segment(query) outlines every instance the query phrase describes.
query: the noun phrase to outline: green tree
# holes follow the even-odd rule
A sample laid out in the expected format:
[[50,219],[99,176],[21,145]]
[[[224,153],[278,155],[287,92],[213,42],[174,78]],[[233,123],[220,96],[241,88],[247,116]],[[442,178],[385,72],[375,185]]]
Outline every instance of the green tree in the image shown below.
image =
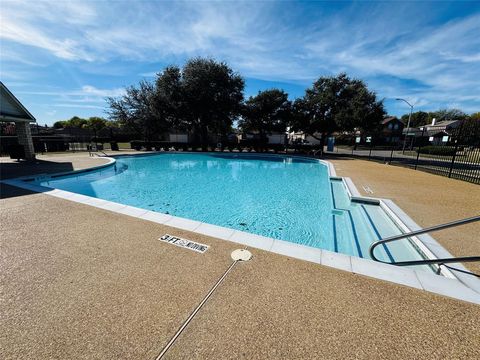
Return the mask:
[[[410,124],[410,127],[417,127],[431,123],[431,117],[428,112],[419,111],[412,113]],[[405,125],[406,126],[408,122],[409,114],[406,114],[402,115],[401,120]]]
[[131,129],[148,141],[153,139],[169,129],[192,129],[199,137],[204,148],[208,145],[208,133],[226,134],[231,127],[234,119],[240,112],[243,95],[244,83],[243,79],[224,63],[219,63],[210,59],[196,58],[187,62],[182,70],[174,66],[168,67],[162,72],[158,74],[154,84],[143,80],[137,87],[133,86],[127,88],[125,95],[120,98],[108,98],[110,118]]
[[65,128],[66,124],[66,121],[58,121],[54,123],[53,126],[56,129],[60,129]]
[[59,121],[55,122],[53,126],[57,129],[66,128],[82,128],[87,122],[87,120],[74,115],[71,119],[67,120]]
[[87,123],[87,119],[84,119],[77,116],[74,116],[68,120],[58,121],[53,124],[53,127],[57,129],[66,128],[82,128]]
[[155,90],[154,85],[146,81],[141,81],[138,86],[131,86],[126,88],[125,95],[119,98],[110,97],[106,99],[110,106],[109,115],[112,120],[116,121],[126,128],[133,131],[140,137],[147,141],[151,140],[158,135],[159,126],[157,122],[158,118],[154,114],[154,98]]
[[239,115],[243,98],[244,81],[242,77],[236,73],[225,63],[220,63],[211,59],[195,58],[186,63],[182,72],[182,92],[185,109],[184,115],[187,122],[199,136],[204,150],[207,146],[208,142],[208,132],[225,135],[231,127],[235,118]]
[[317,131],[317,124],[313,121],[311,121],[311,112],[306,100],[303,96],[302,98],[297,98],[292,104],[290,114],[290,119],[289,124],[292,130],[297,131],[301,131],[307,134],[315,134]]
[[475,112],[477,113],[473,113],[469,116],[469,120],[474,121],[480,121],[480,112]]
[[466,118],[460,126],[459,131],[461,140],[465,143],[471,144],[475,144],[480,145],[480,112],[478,112],[470,115]]
[[458,109],[440,109],[440,110],[433,112],[429,112],[431,119],[436,118],[437,121],[458,120],[465,120],[468,116],[467,114],[462,111]]
[[93,131],[95,139],[97,138],[97,132],[102,130],[102,129],[106,128],[107,124],[106,120],[100,117],[90,117],[87,121],[83,126],[83,128],[86,128]]
[[261,91],[255,96],[248,99],[245,103],[242,113],[242,118],[239,122],[239,127],[244,131],[249,131],[258,132],[262,140],[264,141],[266,134],[273,132],[271,131],[284,132],[290,115],[291,103],[288,99],[288,94],[282,90],[276,89],[269,90]]
[[155,116],[165,129],[172,128],[180,130],[185,130],[187,126],[185,119],[185,114],[186,110],[183,92],[182,75],[180,68],[175,66],[169,66],[161,73],[157,74],[157,78],[155,84],[155,90],[152,103],[152,109]]
[[87,122],[87,120],[83,118],[77,117],[79,116],[75,116],[70,119],[66,121],[65,127],[68,128],[82,128]]
[[[377,128],[385,115],[383,100],[379,101],[374,92],[369,90],[363,81],[349,78],[345,73],[332,77],[320,77],[306,92],[305,96],[294,103],[294,113],[292,117],[292,130],[302,131],[320,140],[322,148],[326,137],[336,131],[351,131],[355,129],[372,130]],[[320,139],[316,134],[321,134]]]

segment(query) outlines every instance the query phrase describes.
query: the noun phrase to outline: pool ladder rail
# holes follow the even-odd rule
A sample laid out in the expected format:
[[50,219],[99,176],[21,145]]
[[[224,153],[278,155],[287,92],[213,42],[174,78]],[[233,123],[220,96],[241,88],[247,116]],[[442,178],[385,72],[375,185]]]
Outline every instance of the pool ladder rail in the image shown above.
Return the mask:
[[95,150],[97,151],[89,151],[90,156],[104,157],[108,157],[109,155],[105,153],[106,152],[99,150]]
[[475,276],[480,277],[480,275],[458,269],[451,268],[444,264],[450,263],[471,262],[475,262],[480,261],[480,256],[455,257],[435,259],[429,259],[406,261],[392,261],[394,262],[383,261],[377,258],[374,253],[376,247],[380,245],[409,237],[454,227],[480,221],[480,215],[471,217],[433,226],[386,238],[374,242],[370,245],[369,252],[371,258],[375,261],[388,264],[400,266],[429,265],[443,265],[453,270],[457,270]]

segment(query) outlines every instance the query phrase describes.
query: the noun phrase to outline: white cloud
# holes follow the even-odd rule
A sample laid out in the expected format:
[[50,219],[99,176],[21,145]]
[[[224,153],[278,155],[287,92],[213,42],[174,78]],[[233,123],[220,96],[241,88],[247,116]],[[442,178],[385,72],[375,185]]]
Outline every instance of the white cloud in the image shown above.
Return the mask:
[[[401,34],[406,24],[398,24],[389,17],[383,22],[388,33],[384,34],[382,45],[378,47],[372,40],[370,25],[364,25],[355,29],[357,34],[354,44],[333,35],[325,41],[321,40],[308,46],[316,56],[328,64],[330,68],[340,67],[363,78],[382,77],[376,84],[377,91],[392,97],[398,96],[415,99],[418,107],[450,107],[454,99],[456,104],[475,101],[480,108],[480,85],[477,79],[480,78],[480,57],[478,53],[480,46],[480,13],[457,19],[440,26],[418,26],[413,18],[409,25],[412,30],[399,37],[394,34]],[[389,77],[401,79],[407,84],[391,89]],[[334,33],[329,29],[325,29],[326,33]]]
[[62,107],[76,109],[106,109],[106,107],[105,106],[93,105],[88,105],[73,103],[58,103],[51,105],[57,107]]
[[65,1],[58,2],[39,1],[3,1],[0,16],[1,29],[0,37],[6,40],[43,49],[50,52],[57,57],[69,60],[81,60],[92,61],[93,57],[85,50],[83,45],[75,35],[78,31],[75,27],[84,26],[95,19],[95,11],[85,3]]
[[157,74],[157,72],[146,72],[138,74],[143,77],[151,78],[156,76]]
[[43,96],[73,97],[85,97],[89,96],[93,99],[109,97],[115,97],[123,95],[125,92],[125,88],[104,89],[100,89],[90,85],[82,85],[81,89],[69,90],[47,91],[18,91],[18,94],[38,95]]
[[[2,62],[10,63],[19,55],[25,66],[43,63],[9,45],[14,44],[42,49],[53,57],[70,62],[89,63],[93,66],[113,64],[118,60],[142,63],[180,63],[190,56],[211,56],[228,62],[245,76],[266,80],[294,82],[308,85],[318,76],[343,71],[365,79],[381,96],[392,97],[402,96],[414,100],[419,107],[440,106],[453,103],[480,107],[480,52],[480,13],[473,11],[466,17],[458,17],[448,22],[432,21],[434,7],[430,4],[406,3],[355,3],[342,7],[341,11],[327,11],[326,6],[316,4],[303,12],[298,4],[263,2],[250,3],[216,2],[143,2],[3,1],[1,14]],[[79,89],[61,94],[51,94],[78,103],[98,102],[107,96],[122,95],[122,89],[100,89],[87,84]],[[1,76],[20,81],[23,77],[5,69]],[[152,77],[156,73],[139,71],[141,76]]]
[[99,97],[115,97],[123,95],[125,93],[125,89],[121,88],[109,89],[99,89],[93,86],[89,85],[84,85],[82,88],[81,94],[84,95],[93,95]]
[[[59,118],[68,118],[74,115],[80,115],[85,117],[97,115],[106,111],[108,107],[105,98],[111,96],[116,97],[124,94],[125,89],[121,88],[105,89],[98,88],[90,85],[84,85],[79,88],[71,90],[60,90],[56,89],[49,91],[25,91],[19,90],[14,93],[21,98],[28,97],[35,100],[29,104],[33,109],[38,108],[39,112],[41,108],[44,115],[42,121],[46,121],[51,123]],[[42,110],[46,108],[50,109],[48,111]],[[42,102],[36,102],[41,98]],[[52,107],[59,110],[52,110]]]

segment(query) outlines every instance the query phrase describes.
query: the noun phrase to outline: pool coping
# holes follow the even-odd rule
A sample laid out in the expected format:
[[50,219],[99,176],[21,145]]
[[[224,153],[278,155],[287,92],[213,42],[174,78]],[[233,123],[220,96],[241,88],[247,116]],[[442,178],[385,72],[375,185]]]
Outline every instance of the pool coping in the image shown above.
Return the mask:
[[[50,174],[41,174],[33,176],[25,176],[1,181],[2,183],[32,191],[122,214],[168,226],[225,240],[333,268],[406,286],[473,303],[480,304],[480,281],[470,275],[459,273],[454,274],[445,268],[441,269],[444,276],[378,262],[371,260],[311,247],[211,224],[156,212],[62,190],[31,184],[26,181],[39,180],[94,171],[106,167],[113,166],[116,162],[115,158],[102,155],[102,159],[107,159],[107,163],[79,170]],[[410,217],[391,200],[387,199],[362,196],[352,181],[349,177],[337,177],[334,165],[328,161],[309,157],[293,155],[293,156],[317,161],[327,166],[330,180],[341,180],[344,184],[351,201],[378,204],[403,231],[413,231],[421,228]],[[413,238],[414,243],[429,257],[451,257],[452,255],[427,233]],[[150,154],[130,154],[118,155],[114,157],[137,156],[145,156],[163,153],[191,153],[189,152],[155,152]],[[463,265],[455,263],[451,265],[462,270],[467,270]],[[274,154],[260,154],[264,156],[285,156]],[[241,153],[242,155],[255,156],[255,153]]]

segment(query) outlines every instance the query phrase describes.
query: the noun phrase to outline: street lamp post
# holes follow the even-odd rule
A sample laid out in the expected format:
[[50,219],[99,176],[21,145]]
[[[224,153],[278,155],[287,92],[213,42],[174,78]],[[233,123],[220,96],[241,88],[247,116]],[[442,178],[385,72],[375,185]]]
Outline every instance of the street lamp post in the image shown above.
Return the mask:
[[402,150],[402,154],[404,154],[406,143],[407,138],[409,131],[410,123],[413,110],[413,107],[415,106],[412,105],[406,100],[402,98],[396,98],[396,100],[400,101],[404,101],[410,108],[410,112],[407,124],[407,130],[405,136]]

